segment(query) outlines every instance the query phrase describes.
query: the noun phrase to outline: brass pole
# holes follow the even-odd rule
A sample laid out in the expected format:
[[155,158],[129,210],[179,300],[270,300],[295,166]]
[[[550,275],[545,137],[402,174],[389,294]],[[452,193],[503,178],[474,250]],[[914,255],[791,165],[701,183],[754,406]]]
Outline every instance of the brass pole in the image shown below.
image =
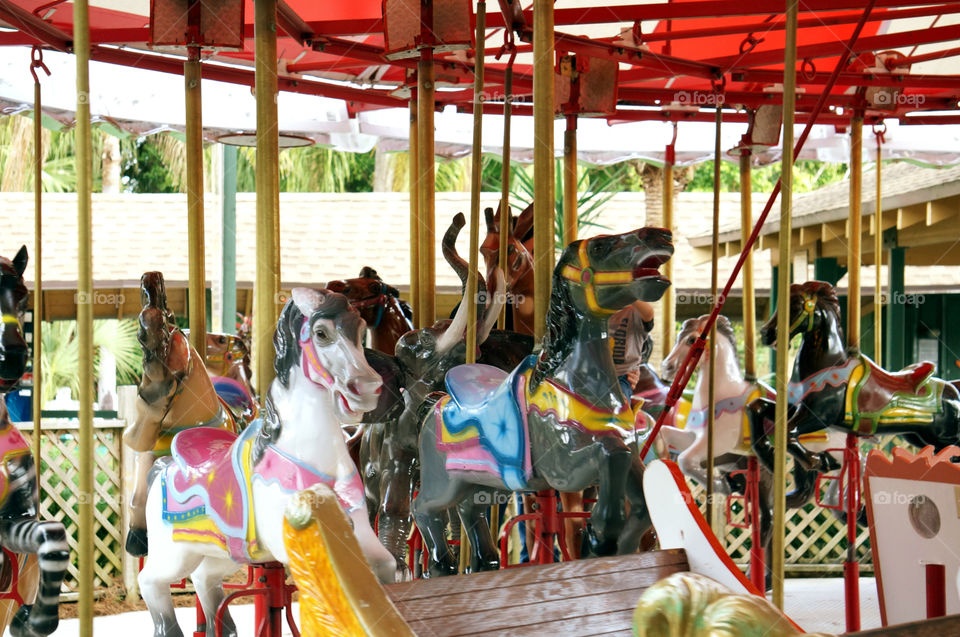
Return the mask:
[[435,319],[435,184],[434,161],[434,112],[435,102],[433,49],[425,46],[421,50],[418,68],[418,204],[420,213],[418,257],[419,261],[419,293],[421,297],[421,325],[426,326],[432,325]]
[[277,0],[258,0],[255,4],[255,85],[257,108],[257,142],[255,183],[256,187],[256,220],[258,264],[256,271],[254,317],[256,384],[265,398],[274,375],[275,352],[272,339],[279,311],[279,283],[280,279],[278,242],[279,238],[279,176],[278,172],[279,146],[277,116],[277,63],[276,20]]
[[202,73],[199,47],[189,47],[189,58],[184,64],[186,119],[187,203],[189,259],[189,314],[190,342],[203,361],[206,356],[206,285],[204,239],[204,194],[201,83]]
[[882,179],[882,133],[876,133],[877,144],[876,159],[876,179],[875,212],[874,221],[875,225],[874,248],[875,270],[874,317],[874,358],[877,365],[882,365],[882,351],[883,347],[882,330],[882,292],[883,286],[881,272],[883,261],[883,238]]
[[79,625],[81,637],[91,637],[93,633],[93,583],[94,579],[93,492],[93,431],[94,371],[92,295],[93,291],[92,260],[92,146],[89,97],[90,93],[89,74],[90,41],[88,0],[75,0],[73,37],[77,66],[77,100],[75,137],[77,176],[78,236],[78,297],[77,310],[79,398],[79,482],[78,486],[79,538],[77,549],[79,568]]
[[[33,377],[32,396],[33,427],[32,450],[37,472],[41,470],[41,451],[42,429],[41,423],[42,399],[42,312],[43,305],[42,274],[42,180],[43,166],[41,86],[38,79],[34,87],[34,116],[33,129],[34,171],[35,237],[33,253],[34,273],[33,308],[33,358],[32,373]],[[41,481],[37,480],[37,488],[41,488]]]
[[419,265],[419,229],[418,184],[418,173],[417,166],[418,148],[417,144],[418,130],[416,89],[412,88],[409,104],[410,127],[409,138],[408,163],[408,180],[410,207],[409,241],[410,255],[410,302],[414,312],[415,326],[419,328],[423,327],[421,302],[418,277]]
[[565,116],[567,125],[564,136],[564,167],[563,186],[564,190],[563,209],[563,246],[568,245],[577,239],[578,231],[578,186],[577,163],[577,132],[578,114],[569,114]]
[[[756,360],[755,353],[756,331],[756,315],[752,252],[752,248],[744,261],[743,272],[743,306],[742,310],[744,329],[744,369],[747,380],[756,380]],[[752,209],[751,154],[750,149],[743,149],[740,158],[741,232],[741,245],[746,246],[753,226]]]
[[[502,157],[501,186],[501,200],[500,211],[498,264],[505,277],[507,272],[507,242],[510,226],[510,189],[511,137],[512,85],[514,53],[512,53],[505,70],[503,123],[504,129]],[[505,302],[498,318],[498,329],[506,329],[506,314],[508,306]]]
[[[676,332],[673,318],[675,314],[675,287],[670,286],[661,298],[662,315],[661,336],[662,343],[661,350],[663,358],[672,350]],[[662,209],[662,219],[663,227],[672,232],[674,228],[673,208],[674,198],[674,185],[672,153],[672,149],[668,149],[668,157],[663,170]],[[660,267],[663,276],[672,281],[673,261],[669,260]]]
[[775,491],[773,525],[774,533],[771,565],[773,589],[772,602],[782,610],[784,606],[784,581],[786,453],[789,359],[790,266],[791,256],[794,125],[794,111],[796,95],[796,46],[798,7],[798,0],[788,0],[786,10],[785,53],[783,91],[783,126],[781,182],[782,186],[781,201],[777,295],[776,384],[777,399],[776,403],[774,440],[775,448],[774,479]]
[[[707,457],[706,518],[712,527],[714,524],[714,486],[715,452],[714,446],[716,413],[715,407],[716,349],[716,322],[712,322],[710,330],[708,344],[708,384],[707,429]],[[711,297],[713,303],[717,303],[718,287],[720,195],[721,139],[722,113],[722,99],[718,99],[715,111],[715,137],[712,232]],[[718,529],[713,530],[717,535]]]
[[534,24],[533,46],[534,62],[534,281],[534,335],[537,343],[544,337],[547,311],[551,294],[551,280],[553,267],[554,241],[555,191],[553,126],[554,118],[554,0],[534,0],[533,6]]
[[848,269],[847,322],[847,345],[860,347],[861,290],[860,267],[861,263],[862,201],[862,141],[863,117],[858,115],[852,118],[851,123],[850,199],[850,207],[848,227],[848,244],[847,265]]
[[478,0],[475,17],[476,25],[476,37],[474,71],[473,132],[471,193],[471,214],[470,218],[468,272],[465,301],[467,305],[466,356],[465,362],[469,364],[476,362],[477,337],[477,298],[479,239],[480,193],[482,174],[482,116],[484,84],[484,57],[486,0]]

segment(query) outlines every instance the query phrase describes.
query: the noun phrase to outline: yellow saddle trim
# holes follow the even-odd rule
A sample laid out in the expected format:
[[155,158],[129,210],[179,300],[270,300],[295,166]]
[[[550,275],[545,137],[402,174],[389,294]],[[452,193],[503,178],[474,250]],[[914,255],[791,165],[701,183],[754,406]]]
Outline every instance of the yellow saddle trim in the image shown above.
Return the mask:
[[530,379],[533,369],[525,371],[525,397],[529,406],[536,408],[541,413],[554,412],[558,422],[566,422],[591,433],[601,434],[618,432],[624,434],[634,431],[635,414],[629,405],[624,405],[620,409],[612,411],[598,408],[566,389],[548,379],[544,379],[534,391],[530,391]]

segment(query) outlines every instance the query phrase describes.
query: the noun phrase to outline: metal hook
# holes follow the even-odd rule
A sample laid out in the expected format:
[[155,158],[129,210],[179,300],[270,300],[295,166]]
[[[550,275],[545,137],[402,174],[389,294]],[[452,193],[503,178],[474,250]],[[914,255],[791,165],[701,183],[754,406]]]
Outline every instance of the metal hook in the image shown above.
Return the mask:
[[876,137],[878,142],[878,146],[882,144],[886,143],[885,136],[887,130],[887,126],[885,120],[880,123],[882,126],[882,128],[878,128],[878,124],[876,123],[873,124],[873,132]]
[[31,52],[31,57],[30,72],[34,79],[35,83],[39,83],[39,78],[36,72],[36,68],[41,68],[49,77],[52,73],[43,61],[43,57],[42,48],[39,46],[33,46]]
[[811,58],[805,58],[801,65],[801,72],[805,80],[812,81],[815,77],[816,73],[816,69],[815,64]]

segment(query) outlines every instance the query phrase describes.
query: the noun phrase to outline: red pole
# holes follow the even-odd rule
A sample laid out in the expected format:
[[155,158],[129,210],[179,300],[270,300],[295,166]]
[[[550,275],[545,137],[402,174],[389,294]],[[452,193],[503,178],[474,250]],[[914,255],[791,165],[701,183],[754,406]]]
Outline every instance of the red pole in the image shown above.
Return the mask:
[[757,457],[752,455],[748,457],[747,480],[747,500],[749,508],[751,528],[750,577],[751,582],[762,594],[766,589],[765,573],[766,575],[764,548],[762,544],[761,534],[759,486],[759,466]]
[[926,586],[926,606],[927,618],[941,617],[946,615],[945,582],[946,577],[945,566],[941,564],[925,564]]
[[847,435],[847,443],[845,453],[844,469],[847,474],[847,505],[846,509],[847,519],[847,559],[844,565],[846,621],[846,632],[855,632],[860,630],[859,563],[856,556],[857,517],[859,508],[860,492],[858,437],[852,433]]

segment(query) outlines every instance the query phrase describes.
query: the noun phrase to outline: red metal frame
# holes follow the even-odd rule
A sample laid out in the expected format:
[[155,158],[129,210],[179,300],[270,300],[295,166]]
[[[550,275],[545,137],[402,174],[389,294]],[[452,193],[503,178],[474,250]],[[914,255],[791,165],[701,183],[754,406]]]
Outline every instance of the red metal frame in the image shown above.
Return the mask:
[[[765,590],[766,584],[765,580],[766,570],[765,559],[761,536],[760,509],[761,504],[759,494],[759,464],[756,456],[749,456],[747,469],[731,471],[729,476],[744,475],[746,482],[745,493],[741,495],[730,495],[726,501],[726,514],[727,524],[738,528],[751,529],[750,568],[750,582],[760,591]],[[733,503],[740,501],[744,511],[744,523],[733,523],[732,507]]]
[[9,590],[0,592],[0,599],[6,599],[13,600],[17,605],[21,606],[25,603],[18,590],[20,566],[16,554],[6,548],[2,548],[4,557],[11,566],[11,577]]
[[[558,498],[555,490],[538,491],[535,495],[534,512],[522,514],[512,518],[504,525],[499,537],[500,545],[500,568],[512,568],[538,564],[554,563],[554,541],[559,545],[562,561],[569,561],[573,559],[566,547],[566,534],[564,521],[568,519],[585,519],[590,517],[591,513],[586,511],[578,512],[565,512],[557,510]],[[534,545],[528,548],[528,562],[520,564],[508,564],[509,553],[508,548],[509,537],[514,526],[521,521],[535,522]]]
[[238,591],[228,596],[221,602],[214,619],[214,628],[216,637],[222,637],[222,627],[223,617],[230,603],[241,597],[254,597],[256,608],[256,637],[281,637],[284,615],[294,637],[299,637],[300,634],[292,613],[292,595],[297,590],[295,585],[287,585],[284,566],[278,562],[269,562],[252,566],[255,582],[253,587]]

